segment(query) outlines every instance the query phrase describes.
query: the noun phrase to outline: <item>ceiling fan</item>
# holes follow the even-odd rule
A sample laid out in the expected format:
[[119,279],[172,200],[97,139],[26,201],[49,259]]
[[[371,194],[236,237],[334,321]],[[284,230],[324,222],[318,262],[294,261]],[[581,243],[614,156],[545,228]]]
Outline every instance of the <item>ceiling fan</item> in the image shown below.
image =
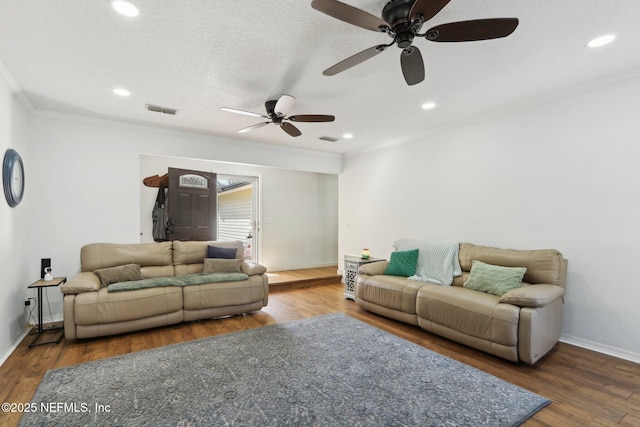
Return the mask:
[[506,37],[515,30],[519,22],[517,18],[501,18],[470,20],[441,24],[420,33],[422,25],[436,15],[448,4],[450,0],[391,0],[382,9],[382,19],[362,10],[336,0],[312,0],[312,7],[317,10],[342,21],[373,31],[386,33],[394,40],[390,43],[377,45],[356,54],[334,65],[323,72],[324,75],[330,76],[340,73],[373,57],[395,44],[402,49],[401,58],[401,67],[407,85],[414,85],[424,80],[425,72],[423,59],[419,49],[412,45],[414,37],[422,37],[435,42],[457,42],[486,40]]
[[219,108],[224,111],[268,119],[269,121],[260,123],[238,130],[237,133],[245,133],[272,123],[278,125],[288,134],[293,137],[297,137],[301,135],[300,129],[287,121],[302,122],[331,122],[335,120],[334,115],[297,115],[287,116],[295,103],[295,98],[286,94],[281,96],[278,100],[270,100],[265,103],[266,115],[242,110],[225,107]]

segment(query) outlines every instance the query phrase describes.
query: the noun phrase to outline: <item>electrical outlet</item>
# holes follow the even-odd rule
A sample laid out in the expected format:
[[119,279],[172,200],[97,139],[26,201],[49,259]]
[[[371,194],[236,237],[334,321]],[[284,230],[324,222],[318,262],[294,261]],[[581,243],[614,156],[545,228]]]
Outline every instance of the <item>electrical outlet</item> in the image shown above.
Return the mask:
[[33,297],[25,297],[25,299],[24,303],[25,307],[27,307],[31,305],[31,300],[35,300],[34,299]]

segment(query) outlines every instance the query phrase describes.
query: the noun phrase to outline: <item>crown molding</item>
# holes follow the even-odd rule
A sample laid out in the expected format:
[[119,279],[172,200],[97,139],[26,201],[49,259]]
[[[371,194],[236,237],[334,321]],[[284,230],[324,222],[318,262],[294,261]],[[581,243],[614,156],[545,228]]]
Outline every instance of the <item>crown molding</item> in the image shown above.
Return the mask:
[[390,147],[406,143],[416,142],[425,138],[436,136],[453,130],[481,122],[540,107],[549,104],[619,84],[623,84],[630,81],[640,79],[640,67],[635,67],[604,76],[600,78],[543,94],[495,109],[436,126],[418,137],[402,138],[343,154],[345,158],[386,149]]
[[0,81],[19,102],[22,106],[29,114],[33,113],[35,109],[29,100],[20,86],[3,64],[0,61]]
[[[192,129],[147,124],[143,123],[75,114],[35,108],[31,113],[32,117],[37,117],[80,124],[121,129],[193,139],[207,140],[214,137],[216,143],[251,150],[261,150],[298,156],[313,157],[326,160],[334,165],[330,168],[322,167],[311,172],[338,174],[342,171],[343,154],[341,154],[280,145],[229,137],[225,135],[204,132]],[[279,166],[274,167],[289,169],[295,168]],[[268,166],[270,165],[251,164],[255,166]]]

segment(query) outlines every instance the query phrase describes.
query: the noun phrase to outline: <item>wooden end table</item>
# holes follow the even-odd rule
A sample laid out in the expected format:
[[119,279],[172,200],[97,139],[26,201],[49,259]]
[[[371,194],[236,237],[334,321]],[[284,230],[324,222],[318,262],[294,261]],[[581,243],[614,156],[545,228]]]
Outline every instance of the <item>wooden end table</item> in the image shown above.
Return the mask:
[[[66,277],[59,277],[46,281],[42,279],[35,282],[28,286],[28,288],[37,288],[38,319],[38,323],[35,337],[29,345],[29,348],[40,345],[60,342],[64,333],[63,327],[59,327],[43,328],[43,309],[42,298],[43,288],[50,287],[56,287],[66,282]],[[44,332],[48,332],[50,331],[58,331],[51,340],[43,341],[38,341]]]

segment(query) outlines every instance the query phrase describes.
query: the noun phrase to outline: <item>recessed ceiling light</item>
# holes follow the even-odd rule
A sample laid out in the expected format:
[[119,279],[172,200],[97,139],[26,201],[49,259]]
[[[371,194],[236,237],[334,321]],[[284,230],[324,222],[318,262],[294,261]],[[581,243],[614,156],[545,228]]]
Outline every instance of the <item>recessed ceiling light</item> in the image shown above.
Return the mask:
[[114,94],[124,97],[127,97],[131,95],[130,91],[127,90],[122,88],[114,88],[113,91]]
[[344,135],[343,133],[343,138],[348,139],[350,139],[354,137],[355,136],[351,133],[345,133]]
[[433,109],[436,107],[436,103],[434,102],[427,102],[423,104],[422,104],[421,108],[425,110],[428,110]]
[[137,7],[132,3],[128,1],[120,0],[111,0],[111,4],[114,9],[119,13],[126,16],[131,17],[135,17],[139,15],[139,11]]
[[611,34],[607,34],[609,35],[604,35],[593,39],[588,42],[587,46],[592,48],[599,47],[606,45],[614,41],[615,39],[615,35]]

